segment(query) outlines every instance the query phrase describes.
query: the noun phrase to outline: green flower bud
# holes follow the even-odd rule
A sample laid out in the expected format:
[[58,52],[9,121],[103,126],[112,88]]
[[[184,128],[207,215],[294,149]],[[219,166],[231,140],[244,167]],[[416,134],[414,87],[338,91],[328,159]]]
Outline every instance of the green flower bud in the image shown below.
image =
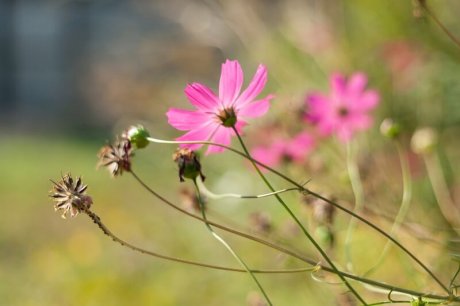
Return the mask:
[[334,235],[330,228],[325,225],[321,225],[316,228],[314,233],[315,237],[319,240],[321,244],[328,247],[332,247],[334,244]]
[[411,142],[411,147],[413,151],[418,154],[424,154],[431,153],[435,147],[437,143],[438,137],[436,132],[432,128],[427,127],[416,130],[412,137]]
[[132,144],[138,149],[144,148],[149,144],[148,137],[150,137],[150,135],[148,131],[141,125],[136,125],[138,126],[133,126],[129,128],[125,135],[127,139],[129,139]]
[[399,124],[395,122],[394,121],[394,120],[390,118],[385,118],[382,122],[380,126],[380,130],[383,135],[391,139],[395,139],[399,136],[401,132],[401,128]]
[[188,148],[179,148],[173,155],[173,160],[178,164],[179,170],[179,177],[181,182],[185,182],[184,178],[195,180],[199,175],[204,182],[205,177],[201,171],[201,165],[197,156],[194,151],[193,151]]

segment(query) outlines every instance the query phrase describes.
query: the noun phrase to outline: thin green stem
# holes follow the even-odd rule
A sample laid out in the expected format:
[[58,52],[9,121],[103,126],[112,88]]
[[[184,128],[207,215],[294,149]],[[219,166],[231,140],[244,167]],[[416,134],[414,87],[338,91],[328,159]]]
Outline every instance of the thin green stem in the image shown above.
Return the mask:
[[[322,256],[328,263],[337,273],[339,277],[349,289],[356,297],[359,301],[365,305],[368,305],[364,300],[359,294],[351,285],[346,279],[346,278],[339,273],[339,271],[326,253],[316,241],[308,232],[301,222],[287,205],[277,193],[275,196],[278,201],[288,213],[301,229],[304,234],[308,239],[320,253]],[[257,165],[250,156],[250,154],[237,130],[234,126],[233,130],[237,137],[246,155],[250,158],[255,169],[261,178],[270,190],[274,192],[275,190],[268,180],[261,171]]]
[[384,301],[382,302],[378,302],[367,305],[369,306],[384,305],[387,304],[409,304],[412,302],[410,301]]
[[448,186],[443,173],[441,163],[438,156],[437,152],[431,152],[423,155],[430,182],[439,207],[442,214],[455,232],[460,235],[459,223],[460,217],[460,211],[457,207],[452,199]]
[[[313,266],[314,270],[320,269],[330,273],[337,274],[337,273],[349,279],[365,284],[386,290],[389,292],[396,292],[413,296],[422,296],[433,299],[444,300],[460,301],[460,298],[456,297],[452,300],[452,296],[445,296],[434,294],[427,294],[405,288],[390,285],[385,283],[362,277],[341,271],[337,271],[327,266],[319,264],[316,260],[309,258],[271,242],[222,225],[209,220],[208,223],[215,227],[219,228],[230,233],[253,241],[279,251],[283,253]],[[158,199],[172,208],[188,216],[200,221],[205,222],[202,218],[187,211],[174,204],[157,193],[144,182],[131,170],[130,172],[139,184],[151,194]]]
[[[209,224],[220,229],[267,246],[274,249],[312,265],[317,267],[317,261],[308,258],[300,254],[274,243],[252,235],[236,230],[212,221],[208,220]],[[133,170],[129,171],[139,184],[151,194],[165,204],[176,210],[181,213],[197,220],[204,222],[204,220],[200,217],[178,206],[159,194],[154,190],[147,185]]]
[[[353,149],[350,141],[347,145],[347,169],[353,192],[355,199],[355,205],[353,211],[355,214],[359,214],[362,212],[364,201],[364,194],[361,180],[355,154],[356,153],[352,151]],[[351,243],[352,237],[357,225],[357,221],[355,218],[351,218],[348,227],[346,235],[345,244],[345,254],[347,262],[347,266],[350,271],[353,271],[353,267],[351,255]]]
[[[135,246],[119,238],[108,229],[102,222],[99,216],[90,210],[88,209],[83,212],[88,215],[95,224],[100,228],[103,233],[119,244],[132,250],[140,253],[165,260],[196,266],[208,268],[233,272],[240,272],[247,273],[246,270],[215,265],[194,261],[184,259],[161,254],[156,252],[151,251]],[[314,271],[316,268],[302,268],[298,269],[288,269],[272,270],[254,269],[250,270],[254,273],[265,274],[297,273],[300,272],[307,272]]]
[[[400,228],[409,210],[411,200],[412,196],[412,178],[411,178],[409,166],[407,158],[401,144],[396,141],[395,144],[399,155],[402,177],[403,189],[403,193],[400,208],[390,231],[390,235],[394,235]],[[391,242],[387,241],[382,252],[377,261],[375,265],[364,274],[366,276],[374,272],[382,263],[384,259],[389,251],[391,247]]]
[[426,2],[428,2],[425,0],[418,0],[421,6],[433,20],[436,24],[451,40],[456,46],[460,48],[460,41],[456,36],[451,33],[449,29],[444,25],[434,13],[428,6]]
[[195,178],[194,185],[196,190],[196,194],[200,207],[202,217],[207,228],[214,238],[222,244],[236,260],[250,275],[254,281],[270,306],[272,303],[270,299],[262,286],[251,270],[243,260],[233,249],[226,241],[215,232],[209,223],[206,216],[204,204],[202,200],[199,187]]
[[460,263],[459,263],[455,274],[453,276],[450,282],[449,287],[453,289],[454,289],[454,283],[456,278],[460,272]]
[[213,199],[233,198],[246,199],[255,199],[267,197],[291,191],[299,191],[299,188],[296,187],[283,189],[273,192],[264,194],[256,195],[243,195],[232,193],[218,194],[211,192],[201,180],[200,180],[196,183],[198,183],[201,191],[206,197]]
[[430,269],[410,251],[394,238],[383,230],[374,224],[359,215],[355,214],[350,210],[342,206],[336,202],[326,198],[306,188],[282,173],[256,160],[242,152],[228,146],[208,141],[173,141],[157,139],[150,137],[147,139],[152,142],[168,144],[199,144],[212,145],[224,148],[264,168],[300,189],[301,191],[311,195],[328,203],[359,220],[393,242],[396,245],[426,271],[446,293],[450,294],[450,291]]

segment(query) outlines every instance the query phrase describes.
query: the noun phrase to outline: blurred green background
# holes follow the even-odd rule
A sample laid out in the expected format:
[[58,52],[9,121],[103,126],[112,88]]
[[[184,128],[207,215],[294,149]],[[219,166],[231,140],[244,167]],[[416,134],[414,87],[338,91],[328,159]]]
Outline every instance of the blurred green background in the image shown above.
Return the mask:
[[[270,114],[246,128],[249,146],[260,144],[264,128],[273,126],[291,131],[305,128],[298,118],[309,90],[327,90],[329,73],[338,71],[347,74],[360,70],[368,73],[371,87],[379,90],[382,99],[375,116],[376,126],[364,137],[361,164],[369,203],[374,209],[394,216],[400,200],[400,172],[396,153],[390,144],[378,135],[377,125],[384,117],[394,117],[402,123],[405,142],[416,127],[430,125],[440,133],[442,160],[453,196],[458,199],[460,188],[455,178],[460,158],[459,132],[460,114],[460,50],[411,0],[335,0],[129,1],[50,1],[9,0],[0,2],[0,203],[0,305],[257,305],[257,290],[248,275],[209,270],[162,261],[135,253],[112,242],[85,215],[62,221],[47,196],[51,181],[70,171],[75,176],[82,175],[94,202],[94,210],[114,233],[133,244],[175,256],[234,267],[236,263],[209,234],[203,225],[171,210],[150,196],[128,175],[112,180],[106,170],[96,171],[97,153],[100,147],[131,124],[143,123],[154,137],[169,139],[180,134],[167,124],[165,113],[169,107],[189,107],[183,92],[186,82],[201,82],[216,90],[222,61],[236,58],[242,63],[247,83],[260,62],[268,66],[269,80],[265,93],[274,92],[276,96]],[[447,283],[455,266],[449,261],[449,233],[438,209],[420,160],[411,154],[415,185],[413,209],[409,221],[437,230],[429,236],[442,244],[423,244],[406,233],[407,244],[435,267]],[[351,305],[344,299],[342,287],[313,281],[308,273],[259,276],[276,305]],[[319,260],[318,256],[292,227],[285,213],[272,198],[267,200],[211,202],[210,217],[254,231],[250,215],[262,210],[270,215],[275,233],[292,246]],[[337,144],[328,144],[313,155],[312,162],[302,168],[293,166],[282,169],[299,182],[313,178],[312,185],[317,190],[337,196],[345,203],[352,203],[353,196],[346,178],[345,158]],[[214,191],[253,194],[266,191],[247,164],[229,153],[203,159],[208,187]],[[175,146],[152,145],[136,154],[134,168],[152,187],[177,203],[181,202],[179,190],[190,183],[179,184],[176,167],[170,159]],[[301,268],[301,263],[269,249],[222,233],[253,268]],[[422,290],[437,290],[422,273],[407,268],[409,261],[395,251],[389,263],[374,276],[378,279]],[[354,251],[357,262],[363,262],[362,271],[371,266],[385,240],[359,226]],[[427,1],[449,30],[460,37],[460,1]],[[310,227],[311,212],[303,207],[297,194],[285,195],[293,208]],[[336,227],[339,247],[349,218],[341,216]],[[278,187],[286,187],[285,183],[273,177]],[[344,256],[338,251],[332,256],[339,260]],[[365,293],[376,300],[386,297]]]

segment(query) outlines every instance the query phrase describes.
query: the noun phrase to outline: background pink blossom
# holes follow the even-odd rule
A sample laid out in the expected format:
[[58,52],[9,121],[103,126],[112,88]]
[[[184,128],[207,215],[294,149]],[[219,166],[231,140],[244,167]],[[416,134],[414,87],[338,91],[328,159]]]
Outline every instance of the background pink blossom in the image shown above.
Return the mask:
[[285,159],[298,163],[302,163],[314,147],[315,143],[313,138],[308,132],[303,132],[291,139],[284,139],[280,138],[275,140],[269,147],[257,147],[253,149],[251,154],[253,158],[269,166],[276,166]]
[[321,93],[313,93],[308,96],[306,101],[307,107],[307,111],[305,119],[316,125],[320,134],[325,135],[336,134],[339,139],[343,142],[348,142],[356,131],[368,129],[372,123],[372,118],[368,113],[376,107],[379,101],[379,94],[374,90],[366,90],[367,78],[365,74],[361,73],[354,73],[348,81],[342,74],[334,73],[330,79],[330,93],[326,95]]

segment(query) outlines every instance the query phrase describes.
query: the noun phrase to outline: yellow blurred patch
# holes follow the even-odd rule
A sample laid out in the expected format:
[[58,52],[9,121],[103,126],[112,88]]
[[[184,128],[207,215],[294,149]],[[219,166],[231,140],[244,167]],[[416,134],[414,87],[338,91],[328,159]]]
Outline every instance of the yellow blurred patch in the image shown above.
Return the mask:
[[86,266],[94,264],[101,256],[101,247],[99,238],[96,236],[99,234],[96,229],[92,230],[85,230],[81,229],[73,233],[69,238],[67,244],[67,248],[70,256],[72,260],[81,265]]
[[70,267],[68,259],[57,249],[54,248],[47,244],[46,246],[39,249],[32,253],[31,254],[28,261],[29,267],[29,271],[35,271],[31,273],[34,275],[40,275],[41,278],[46,281],[50,281],[61,278],[65,275],[68,275],[69,270]]

